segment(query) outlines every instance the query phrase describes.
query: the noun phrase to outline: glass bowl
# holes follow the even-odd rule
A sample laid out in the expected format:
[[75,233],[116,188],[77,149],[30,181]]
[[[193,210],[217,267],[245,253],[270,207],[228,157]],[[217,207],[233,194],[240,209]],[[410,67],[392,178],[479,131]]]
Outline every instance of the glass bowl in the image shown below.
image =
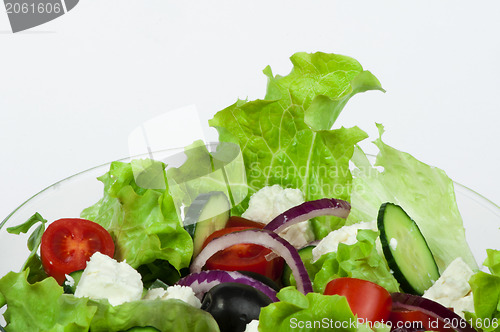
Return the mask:
[[[28,235],[24,234],[18,235],[9,234],[3,229],[23,223],[37,211],[47,220],[54,220],[66,217],[78,217],[83,209],[97,202],[102,196],[103,184],[95,179],[109,170],[110,162],[76,174],[60,181],[46,188],[33,196],[8,215],[0,224],[0,252],[9,254],[2,254],[2,264],[0,264],[0,278],[12,270],[19,271],[29,254],[27,246]],[[466,232],[466,237],[472,251],[479,265],[481,265],[486,257],[486,248],[500,249],[500,207],[486,198],[466,187],[455,182],[455,190],[457,202],[463,219]],[[179,150],[170,150],[162,153],[167,156],[179,152]],[[0,311],[0,330],[4,322]],[[130,161],[131,158],[126,158],[119,161]],[[133,157],[147,157],[147,155]]]

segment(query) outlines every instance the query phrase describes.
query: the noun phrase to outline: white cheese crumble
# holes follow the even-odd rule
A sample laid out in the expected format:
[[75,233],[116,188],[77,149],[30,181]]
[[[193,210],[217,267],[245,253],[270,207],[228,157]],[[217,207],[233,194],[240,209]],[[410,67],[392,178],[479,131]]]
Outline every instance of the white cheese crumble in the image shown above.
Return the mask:
[[259,320],[253,320],[247,324],[244,332],[258,332],[258,330]]
[[[283,188],[278,185],[264,187],[255,193],[250,197],[249,206],[247,210],[242,215],[243,218],[267,224],[280,214],[295,206],[304,203],[304,194],[298,189]],[[314,240],[314,235],[309,225],[309,221],[305,221],[289,227],[282,231],[279,235],[296,247],[301,247]]]
[[143,300],[151,300],[160,299],[166,294],[166,290],[162,288],[151,288],[153,289],[149,289],[144,296]]
[[[332,231],[324,238],[320,241],[316,247],[312,250],[313,258],[313,262],[317,261],[321,256],[327,253],[332,252],[336,252],[339,244],[343,243],[347,245],[351,245],[357,243],[357,234],[360,229],[368,229],[372,230],[377,231],[377,226],[375,221],[370,222],[362,222],[358,223],[348,226],[344,226],[337,230]],[[377,243],[377,247],[379,246]]]
[[393,238],[391,238],[389,242],[389,246],[390,246],[392,250],[396,250],[397,249],[397,245],[398,245],[397,239]]
[[176,285],[172,286],[169,286],[166,290],[162,288],[155,288],[148,290],[144,298],[145,300],[164,299],[162,300],[172,299],[176,299],[181,300],[192,306],[197,308],[201,308],[201,303],[199,299],[195,295],[195,293],[191,287],[185,286]]
[[453,308],[455,312],[463,317],[464,315],[464,311],[474,312],[474,308],[473,297],[470,286],[468,282],[474,273],[467,264],[459,257],[449,264],[449,265],[439,278],[422,296],[439,303],[444,306]]
[[133,268],[125,262],[118,262],[109,256],[96,252],[92,256],[83,272],[80,280],[76,288],[75,297],[87,297],[93,299],[107,299],[111,305],[115,306],[127,302],[141,299],[143,290],[143,286],[140,274]]
[[75,281],[74,278],[67,274],[65,274],[66,280],[65,279],[64,285],[68,286],[69,287],[73,287],[75,285]]

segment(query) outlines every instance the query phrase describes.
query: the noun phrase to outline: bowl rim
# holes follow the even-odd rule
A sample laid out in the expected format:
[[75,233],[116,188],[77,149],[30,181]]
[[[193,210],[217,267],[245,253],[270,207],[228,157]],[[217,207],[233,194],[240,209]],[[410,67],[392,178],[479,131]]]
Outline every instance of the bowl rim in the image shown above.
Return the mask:
[[[0,223],[0,231],[3,227],[13,215],[32,200],[52,188],[62,183],[77,177],[82,174],[90,172],[108,165],[114,162],[125,162],[134,159],[149,157],[153,154],[163,153],[171,151],[175,151],[184,150],[184,147],[172,148],[155,151],[150,153],[146,153],[113,160],[78,172],[60,180],[44,188],[27,199],[6,216]],[[457,187],[469,194],[473,195],[472,199],[479,199],[481,204],[500,217],[500,205],[498,205],[494,202],[476,191],[452,179],[455,191],[455,195]],[[371,160],[376,158],[376,155],[367,153],[366,156]]]
[[146,157],[150,157],[155,154],[159,154],[169,152],[183,151],[185,147],[180,147],[176,148],[171,148],[163,149],[145,153],[132,156],[125,157],[100,164],[83,170],[59,180],[47,186],[41,190],[31,196],[19,205],[3,219],[0,223],[0,231],[3,227],[13,215],[32,200],[45,192],[62,183],[77,177],[82,174],[90,172],[109,165],[114,162],[125,162],[129,161],[133,159],[137,159]]

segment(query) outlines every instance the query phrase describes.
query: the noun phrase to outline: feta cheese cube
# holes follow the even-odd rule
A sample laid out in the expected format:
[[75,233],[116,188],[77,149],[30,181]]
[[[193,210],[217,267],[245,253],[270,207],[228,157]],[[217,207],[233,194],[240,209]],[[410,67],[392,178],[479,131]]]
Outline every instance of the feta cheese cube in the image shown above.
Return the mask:
[[172,299],[176,299],[181,300],[192,306],[197,308],[201,308],[201,302],[195,295],[195,293],[191,287],[185,286],[175,285],[173,286],[169,286],[166,290],[162,288],[155,288],[148,290],[144,298],[145,300],[164,299],[162,300]]
[[343,226],[343,227],[337,230],[331,232],[324,238],[320,241],[316,247],[312,250],[313,258],[313,262],[317,261],[321,256],[327,253],[332,252],[336,252],[339,244],[342,243],[349,245],[355,244],[357,241],[356,235],[360,229],[368,229],[372,230],[377,231],[377,226],[374,220],[371,222],[362,222],[347,226]]
[[162,288],[152,288],[147,291],[143,299],[146,300],[151,300],[160,299],[166,294],[166,290]]
[[[278,185],[264,187],[251,196],[248,209],[242,215],[242,217],[255,221],[267,224],[280,214],[295,206],[304,203],[304,194],[298,189],[283,188]],[[305,221],[298,224],[288,227],[279,234],[281,236],[297,248],[301,247],[314,240],[314,235],[309,225],[309,221]]]
[[247,324],[244,332],[258,332],[258,330],[259,320],[253,320]]
[[474,273],[467,264],[459,257],[449,264],[449,265],[439,278],[422,296],[439,303],[444,306],[453,308],[455,312],[463,317],[463,311],[468,311],[473,312],[474,310],[473,300],[470,286],[468,282]]
[[119,262],[108,256],[97,252],[92,255],[86,267],[76,288],[75,297],[87,297],[93,299],[107,299],[111,305],[115,306],[123,303],[142,299],[143,286],[140,274],[133,268],[125,262]]

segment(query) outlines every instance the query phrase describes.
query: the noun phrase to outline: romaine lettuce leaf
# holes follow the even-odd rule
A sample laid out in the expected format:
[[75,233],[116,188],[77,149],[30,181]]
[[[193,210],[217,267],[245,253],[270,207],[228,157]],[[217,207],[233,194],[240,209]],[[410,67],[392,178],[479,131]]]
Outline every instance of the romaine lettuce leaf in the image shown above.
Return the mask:
[[146,189],[139,186],[135,183],[132,163],[112,162],[109,172],[99,178],[104,184],[104,197],[97,203],[81,212],[81,217],[97,222],[109,231],[115,243],[115,258],[120,261],[126,260],[132,267],[137,268],[142,265],[151,263],[156,260],[166,260],[178,270],[189,265],[192,253],[192,240],[188,233],[184,230],[178,217],[176,209],[168,189]]
[[457,257],[462,257],[467,264],[473,269],[477,269],[477,264],[470,250],[465,238],[465,231],[455,198],[453,181],[440,168],[432,167],[419,161],[412,156],[386,145],[382,140],[384,130],[382,125],[377,124],[379,131],[379,138],[374,142],[379,150],[374,166],[383,166],[383,171],[379,171],[371,165],[366,156],[361,150],[357,150],[353,157],[353,162],[357,168],[353,172],[355,178],[353,184],[353,192],[351,198],[352,209],[347,222],[349,224],[361,221],[369,221],[376,220],[379,208],[383,202],[390,202],[400,205],[417,224],[426,240],[441,272]]
[[[367,137],[366,133],[357,127],[330,130],[340,112],[350,97],[359,92],[372,89],[382,90],[379,82],[371,73],[364,71],[358,61],[345,56],[317,52],[313,54],[297,53],[290,58],[294,66],[289,76],[274,76],[268,66],[264,71],[269,80],[265,100],[246,101],[240,100],[216,114],[209,124],[217,129],[220,141],[236,143],[240,146],[245,164],[247,181],[250,195],[265,186],[278,184],[283,187],[301,189],[307,200],[331,197],[350,200],[351,174],[349,170],[349,163],[355,144]],[[312,222],[313,229],[317,238],[325,237],[331,230],[339,228],[345,222],[339,218],[327,217]],[[233,209],[233,213],[240,215],[248,206],[248,197],[243,203]]]
[[32,284],[28,283],[27,278],[30,271],[26,270],[19,273],[10,272],[0,280],[0,292],[7,307],[4,317],[7,323],[6,327],[7,331],[19,332],[32,331],[62,331],[69,332],[88,331],[93,316],[96,311],[95,307],[86,306],[89,300],[84,298],[77,298],[72,295],[63,294],[63,288],[52,278],[47,278],[42,281]]
[[390,292],[396,292],[400,291],[398,282],[391,273],[386,261],[384,257],[380,256],[376,248],[376,240],[379,234],[371,230],[360,230],[357,235],[358,242],[351,245],[339,244],[337,252],[333,252],[325,254],[314,264],[320,268],[314,279],[313,285],[316,292],[323,293],[328,282],[335,278],[344,277],[352,277],[367,280],[375,283],[385,288]]
[[104,332],[125,331],[133,327],[142,327],[149,326],[154,327],[161,331],[217,332],[219,332],[218,325],[212,316],[208,313],[200,309],[195,308],[184,302],[176,299],[164,300],[156,299],[158,300],[142,300],[129,302],[116,306],[112,306],[106,301],[92,301],[88,303],[98,309],[90,326],[92,332]]

